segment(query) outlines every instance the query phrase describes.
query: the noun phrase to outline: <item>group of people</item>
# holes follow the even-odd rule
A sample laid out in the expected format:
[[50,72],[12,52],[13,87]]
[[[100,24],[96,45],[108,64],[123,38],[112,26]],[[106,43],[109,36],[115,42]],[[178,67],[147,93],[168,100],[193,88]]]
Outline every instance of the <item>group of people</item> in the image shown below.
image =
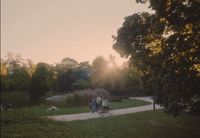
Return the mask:
[[97,97],[95,96],[93,96],[93,98],[91,102],[92,110],[91,111],[93,114],[95,110],[98,111],[102,108],[106,110],[107,109],[108,111],[108,105],[110,105],[110,104],[107,99],[106,96],[102,96],[98,95]]

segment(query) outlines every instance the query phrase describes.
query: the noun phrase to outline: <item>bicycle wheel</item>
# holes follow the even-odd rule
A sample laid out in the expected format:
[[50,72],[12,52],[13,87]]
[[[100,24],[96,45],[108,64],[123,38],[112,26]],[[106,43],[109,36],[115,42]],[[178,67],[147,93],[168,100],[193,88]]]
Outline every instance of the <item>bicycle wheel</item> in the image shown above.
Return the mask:
[[105,114],[104,110],[102,109],[100,109],[99,114],[102,116],[106,115]]
[[108,112],[111,116],[113,114],[113,110],[111,106],[108,110]]

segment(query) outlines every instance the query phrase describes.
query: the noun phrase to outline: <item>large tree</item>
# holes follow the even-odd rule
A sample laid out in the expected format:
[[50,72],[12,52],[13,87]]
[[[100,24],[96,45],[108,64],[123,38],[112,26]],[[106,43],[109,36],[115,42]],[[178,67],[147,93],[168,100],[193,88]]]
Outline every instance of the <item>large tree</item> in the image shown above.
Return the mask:
[[91,74],[91,82],[94,87],[103,87],[104,82],[105,84],[106,79],[106,75],[105,71],[106,71],[108,66],[108,62],[104,59],[105,58],[101,56],[97,56],[92,63]]
[[68,69],[65,73],[59,74],[59,75],[55,83],[54,92],[68,92],[72,90],[72,85],[76,80],[73,76],[73,71],[72,69]]
[[108,90],[113,92],[120,89],[124,87],[123,78],[121,74],[121,69],[117,66],[116,65],[115,61],[115,57],[111,55],[110,56],[110,61],[105,60],[104,57],[100,56],[97,56],[94,60],[92,64],[91,73],[91,82],[93,86],[93,87],[97,87],[104,88]]
[[48,75],[49,73],[47,67],[46,68],[45,63],[38,63],[36,67],[36,69],[31,79],[31,86],[29,91],[30,95],[30,97],[35,98],[37,98],[44,95],[45,93],[46,92],[47,92],[49,88],[48,87]]
[[68,57],[67,57],[63,59],[62,59],[61,63],[56,63],[56,64],[54,68],[54,70],[57,74],[58,75],[62,74],[63,73],[67,72],[68,69],[73,69],[77,67],[78,63],[76,60]]
[[22,67],[13,71],[14,87],[14,89],[20,92],[23,91],[28,91],[30,87],[30,84],[31,78],[28,72],[25,67]]
[[[191,96],[200,96],[200,55],[200,20],[199,16],[200,10],[200,4],[199,0],[178,0],[174,1],[168,0],[157,1],[153,0],[149,0],[151,10],[155,10],[155,14],[143,13],[136,13],[131,16],[126,17],[122,27],[118,29],[117,36],[113,36],[115,41],[113,48],[123,56],[130,56],[130,61],[138,68],[142,71],[142,78],[144,81],[145,86],[150,86],[149,90],[153,91],[155,95],[154,100],[155,98],[156,103],[164,107],[165,112],[168,114],[172,114],[175,116],[181,113],[182,109],[187,108],[187,107],[191,101]],[[146,3],[148,0],[136,0],[136,2]]]

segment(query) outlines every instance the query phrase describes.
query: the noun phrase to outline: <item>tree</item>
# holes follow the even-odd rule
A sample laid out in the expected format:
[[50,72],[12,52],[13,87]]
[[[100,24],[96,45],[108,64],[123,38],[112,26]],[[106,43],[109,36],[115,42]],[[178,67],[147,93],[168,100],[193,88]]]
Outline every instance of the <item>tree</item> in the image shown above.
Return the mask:
[[16,85],[16,81],[15,81],[17,78],[17,74],[16,72],[21,69],[24,65],[23,60],[20,54],[18,54],[15,56],[16,55],[10,52],[7,52],[7,59],[6,61],[2,60],[1,67],[2,71],[1,69],[1,73],[2,83],[1,81],[4,90],[8,90],[10,91],[17,90],[15,89],[16,87],[14,86],[21,87]]
[[78,62],[74,59],[66,57],[66,58],[63,59],[61,63],[69,68],[75,68],[78,64]]
[[106,81],[106,76],[105,71],[107,70],[108,66],[108,61],[105,60],[104,57],[100,56],[97,56],[92,63],[91,74],[91,82],[94,87],[103,87],[103,85]]
[[[116,66],[115,59],[115,57],[111,55],[110,56],[110,61],[105,60],[104,57],[98,56],[95,58],[92,64],[91,73],[91,82],[93,86],[94,87],[98,87],[106,89],[110,91],[115,91],[121,89],[123,86],[124,88],[123,78],[120,72],[121,72],[120,68]],[[109,64],[112,64],[112,66],[109,66]]]
[[72,87],[74,90],[87,89],[92,87],[92,85],[90,84],[91,83],[83,79],[77,79],[72,85]]
[[67,72],[60,74],[59,75],[56,81],[55,86],[55,90],[53,91],[58,92],[68,92],[72,90],[72,86],[70,86],[74,83],[75,79],[71,76],[73,75],[73,71],[74,70],[71,69],[67,70]]
[[1,79],[0,77],[1,81],[0,79],[1,83],[1,92],[6,90],[7,89],[6,86],[6,80],[7,72],[6,72],[8,67],[7,62],[3,59],[1,59]]
[[91,65],[90,66],[89,61],[84,61],[86,62],[80,62],[77,66],[73,71],[74,71],[73,77],[75,77],[77,79],[83,79],[89,81],[90,81],[90,77]]
[[14,89],[21,92],[22,91],[28,91],[28,90],[30,86],[30,82],[31,78],[28,73],[26,69],[27,68],[22,67],[18,69],[13,71],[14,83]]
[[[179,115],[183,109],[187,108],[190,102],[192,96],[200,96],[200,74],[200,35],[199,17],[198,16],[200,12],[200,2],[197,0],[179,0],[175,1],[165,0],[159,1],[149,0],[150,8],[155,11],[155,14],[143,13],[137,13],[130,16],[126,17],[122,27],[118,29],[117,36],[113,36],[115,43],[112,47],[122,56],[131,56],[130,60],[136,67],[142,71],[142,81],[146,77],[145,86],[150,86],[149,90],[153,90],[155,95],[154,99],[157,103],[164,107],[165,112],[168,114],[172,114],[175,116]],[[136,2],[146,3],[148,0],[136,0]]]
[[56,78],[56,76],[54,71],[54,67],[52,65],[45,63],[41,62],[36,65],[39,67],[46,67],[47,71],[47,82],[48,88],[49,90],[53,90]]
[[73,67],[73,69],[77,67],[78,63],[75,59],[70,58],[66,57],[67,58],[62,59],[61,63],[56,63],[55,68],[54,66],[54,71],[55,71],[57,75],[64,73],[69,69],[72,69]]
[[128,61],[124,63],[123,66],[123,74],[124,78],[123,80],[125,84],[125,88],[128,90],[132,91],[132,94],[140,95],[144,95],[144,92],[142,86],[142,82],[140,78],[140,74],[141,74],[140,70],[139,70],[135,67],[130,64],[129,63]]
[[33,74],[34,74],[36,66],[33,62],[32,60],[28,59],[26,60],[27,64],[26,62],[25,66],[30,76],[31,78]]
[[43,66],[45,65],[41,63],[38,63],[36,67],[36,69],[32,77],[31,81],[31,85],[29,93],[30,93],[30,97],[34,98],[38,98],[39,96],[43,96],[46,91],[47,93],[48,89],[48,81],[47,83],[48,75],[48,71],[46,67],[47,66]]

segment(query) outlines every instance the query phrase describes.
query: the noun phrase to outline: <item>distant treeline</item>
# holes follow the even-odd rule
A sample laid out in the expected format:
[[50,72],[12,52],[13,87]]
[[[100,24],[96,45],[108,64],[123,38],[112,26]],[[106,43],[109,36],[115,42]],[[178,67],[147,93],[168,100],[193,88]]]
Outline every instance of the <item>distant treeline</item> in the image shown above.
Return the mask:
[[23,60],[20,54],[15,56],[12,52],[7,52],[7,60],[1,59],[1,92],[10,92],[14,91],[23,92],[29,92],[31,97],[37,97],[41,96],[46,92],[50,90],[56,93],[65,92],[71,92],[69,91],[91,88],[103,88],[109,91],[114,95],[144,95],[144,91],[142,87],[141,88],[142,83],[140,79],[140,71],[133,67],[134,66],[129,66],[129,62],[126,62],[120,67],[116,65],[115,58],[114,56],[110,55],[110,61],[105,60],[103,56],[97,56],[93,61],[91,66],[88,61],[78,63],[75,59],[67,58],[69,57],[64,58],[61,62],[53,65],[46,63],[41,62],[35,65],[31,59]]

